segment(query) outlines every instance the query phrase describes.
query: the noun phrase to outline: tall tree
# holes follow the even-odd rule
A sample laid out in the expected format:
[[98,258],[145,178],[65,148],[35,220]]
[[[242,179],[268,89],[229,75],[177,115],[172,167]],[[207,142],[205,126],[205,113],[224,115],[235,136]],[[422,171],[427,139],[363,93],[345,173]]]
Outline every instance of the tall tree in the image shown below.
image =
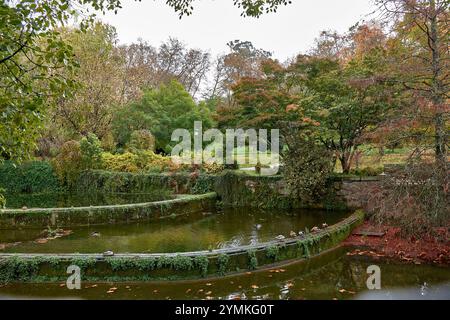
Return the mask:
[[397,50],[397,58],[392,66],[397,73],[398,78],[407,90],[411,92],[415,99],[415,104],[425,106],[430,111],[434,127],[434,145],[436,161],[446,167],[448,137],[447,126],[449,118],[449,108],[448,104],[450,55],[448,38],[449,30],[448,20],[449,16],[449,0],[375,0],[383,17],[391,24],[399,43]]
[[93,8],[101,11],[114,10],[120,6],[120,0],[2,0],[0,4],[0,148],[0,158],[13,158],[17,160],[22,160],[28,157],[35,148],[35,142],[37,135],[37,127],[41,124],[43,113],[49,98],[71,94],[70,89],[73,85],[73,79],[69,76],[77,64],[73,57],[72,47],[62,39],[58,29],[76,15],[83,18],[80,24],[83,30],[93,19],[93,15],[88,12],[88,8]]
[[119,89],[122,85],[123,77],[122,67],[124,63],[123,59],[116,47],[117,37],[115,28],[98,22],[87,29],[87,32],[81,32],[77,29],[67,28],[61,30],[62,37],[66,43],[70,44],[73,49],[74,56],[79,66],[77,73],[73,77],[77,84],[70,96],[57,98],[49,115],[49,123],[47,127],[56,126],[59,130],[59,135],[69,139],[77,139],[81,136],[85,136],[89,133],[93,133],[101,139],[111,130],[110,126],[113,113],[113,108],[118,106],[121,102],[121,93]]
[[229,53],[218,56],[214,64],[213,77],[211,82],[208,86],[206,91],[205,98],[209,100],[222,100],[221,107],[233,107],[233,86],[237,84],[240,80],[244,78],[260,79],[265,76],[262,68],[262,64],[271,58],[271,53],[265,50],[256,47],[249,41],[234,40],[227,43],[229,49]]
[[162,84],[167,84],[172,80],[176,80],[181,83],[192,96],[196,96],[205,79],[210,66],[210,54],[201,50],[189,48],[182,42],[174,38],[169,38],[167,41],[163,42],[158,49],[141,40],[136,43],[129,45],[120,47],[125,59],[125,76],[123,90],[123,97],[125,102],[127,102],[139,99],[145,89],[158,87]]
[[203,121],[203,128],[209,128],[212,124],[208,109],[203,105],[197,105],[191,96],[178,81],[173,80],[167,84],[160,85],[159,88],[146,90],[141,100],[131,103],[115,114],[113,125],[114,133],[119,144],[123,146],[129,142],[132,132],[145,129],[150,131],[156,137],[156,147],[159,151],[170,152],[173,145],[171,141],[171,134],[175,129],[182,128],[193,131],[194,127],[194,121]]
[[301,103],[306,109],[306,114],[322,124],[319,128],[321,140],[328,149],[334,152],[341,164],[344,174],[349,172],[357,149],[365,140],[369,131],[376,129],[384,121],[388,111],[395,107],[397,96],[397,87],[394,83],[387,80],[387,38],[377,25],[368,24],[352,27],[348,33],[341,35],[332,32],[332,37],[322,34],[312,57],[299,57],[296,63],[291,66],[294,78],[299,80],[299,85],[304,87],[304,97]]
[[[386,40],[378,27],[364,25],[353,29],[346,35],[334,35],[334,39],[340,43],[338,47],[319,44],[320,50],[313,50],[316,55],[310,56],[300,55],[295,62],[285,67],[274,61],[267,61],[262,64],[263,77],[257,78],[242,78],[232,89],[236,105],[232,108],[218,108],[219,122],[222,126],[234,125],[232,126],[275,128],[283,123],[299,122],[315,124],[316,128],[315,133],[324,146],[338,158],[345,173],[349,173],[355,153],[364,140],[366,134],[382,122],[387,111],[395,106],[396,87],[383,76],[386,71]],[[326,47],[333,47],[332,51],[322,49]]]

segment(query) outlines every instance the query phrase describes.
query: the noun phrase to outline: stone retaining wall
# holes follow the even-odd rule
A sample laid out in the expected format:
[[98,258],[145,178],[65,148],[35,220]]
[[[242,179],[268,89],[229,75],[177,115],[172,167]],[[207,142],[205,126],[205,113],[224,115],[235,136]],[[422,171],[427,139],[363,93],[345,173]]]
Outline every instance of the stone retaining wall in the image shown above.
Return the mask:
[[188,173],[170,174],[142,174],[118,173],[99,171],[91,171],[83,174],[80,179],[79,185],[81,189],[102,192],[131,192],[135,193],[144,192],[148,189],[157,187],[168,188],[177,193],[204,193],[214,191],[225,206],[241,207],[245,206],[265,208],[278,208],[282,209],[310,207],[333,209],[359,208],[364,200],[360,191],[379,183],[379,177],[357,178],[341,178],[335,177],[330,180],[328,193],[322,200],[315,204],[305,203],[300,199],[293,199],[288,196],[288,192],[282,176],[259,176],[237,171],[226,171],[218,175],[208,175],[204,174],[194,175]]
[[10,209],[0,210],[0,229],[31,228],[62,227],[79,226],[119,223],[126,223],[140,221],[147,221],[160,218],[212,209],[215,205],[217,196],[216,193],[207,193],[209,194],[185,196],[175,199],[146,203],[106,206],[84,207],[62,208],[30,209]]
[[99,254],[0,254],[0,283],[13,282],[36,282],[45,281],[50,282],[63,281],[67,279],[66,269],[70,265],[76,265],[80,267],[83,281],[142,281],[196,279],[203,277],[210,277],[242,272],[262,268],[296,259],[307,259],[339,245],[351,232],[357,226],[365,219],[363,211],[358,211],[339,223],[317,232],[280,241],[275,241],[259,244],[219,250],[165,254],[118,254],[106,258]]

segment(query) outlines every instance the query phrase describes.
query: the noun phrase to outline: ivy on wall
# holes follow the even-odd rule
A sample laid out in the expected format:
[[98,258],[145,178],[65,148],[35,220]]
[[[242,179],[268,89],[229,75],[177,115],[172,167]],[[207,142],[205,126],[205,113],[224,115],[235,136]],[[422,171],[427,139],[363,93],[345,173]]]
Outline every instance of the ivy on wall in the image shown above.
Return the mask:
[[7,193],[41,193],[62,191],[57,177],[50,163],[45,161],[37,161],[27,162],[17,165],[10,161],[6,161],[0,165],[0,188],[4,188]]

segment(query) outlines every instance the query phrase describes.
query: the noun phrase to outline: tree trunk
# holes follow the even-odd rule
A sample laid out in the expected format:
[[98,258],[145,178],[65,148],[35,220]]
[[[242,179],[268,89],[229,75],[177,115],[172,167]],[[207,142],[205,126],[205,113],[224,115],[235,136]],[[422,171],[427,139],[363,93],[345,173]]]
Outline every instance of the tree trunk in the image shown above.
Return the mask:
[[343,151],[339,157],[339,158],[342,168],[343,173],[345,174],[349,174],[351,169],[352,159],[352,152],[345,151],[344,153]]
[[438,20],[436,9],[436,4],[434,0],[430,0],[430,7],[431,11],[430,18],[430,28],[429,43],[432,53],[432,69],[433,73],[432,80],[432,99],[434,106],[436,109],[436,113],[434,117],[435,135],[435,154],[437,164],[445,165],[447,160],[445,119],[444,108],[444,86],[441,79],[441,70],[442,72],[439,48]]

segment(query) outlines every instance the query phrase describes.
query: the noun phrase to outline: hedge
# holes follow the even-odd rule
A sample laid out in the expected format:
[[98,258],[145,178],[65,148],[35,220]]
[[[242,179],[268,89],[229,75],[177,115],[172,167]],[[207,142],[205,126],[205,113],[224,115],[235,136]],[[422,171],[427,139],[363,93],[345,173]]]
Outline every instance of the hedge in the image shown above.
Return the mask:
[[17,165],[10,161],[6,161],[0,165],[0,188],[5,189],[7,193],[33,193],[56,192],[61,191],[61,187],[58,179],[50,163],[46,161],[32,161]]

